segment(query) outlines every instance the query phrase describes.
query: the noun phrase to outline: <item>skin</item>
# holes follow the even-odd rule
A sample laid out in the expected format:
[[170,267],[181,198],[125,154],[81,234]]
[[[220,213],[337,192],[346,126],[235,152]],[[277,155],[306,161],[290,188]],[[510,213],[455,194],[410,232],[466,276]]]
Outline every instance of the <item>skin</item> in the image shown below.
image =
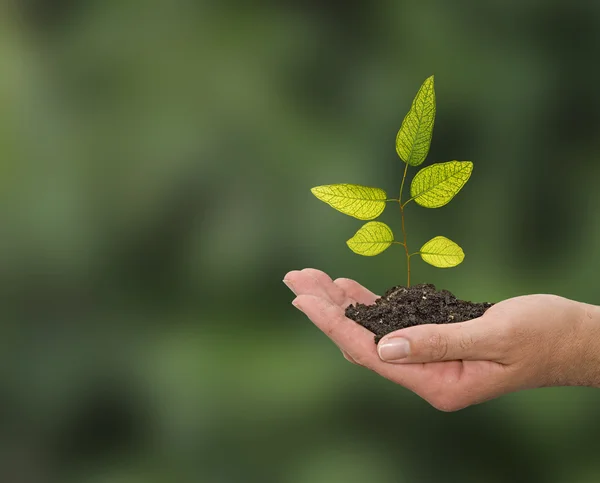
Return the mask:
[[[520,390],[553,386],[583,386],[600,387],[600,307],[578,302],[554,295],[528,295],[505,300],[493,306],[480,318],[465,322],[444,325],[428,324],[400,330],[387,335],[375,346],[371,332],[344,316],[344,308],[355,303],[372,304],[378,297],[355,281],[344,278],[333,280],[322,271],[308,268],[287,273],[283,281],[297,295],[292,303],[337,345],[346,359],[358,365],[363,366],[412,391],[441,411],[454,411]],[[385,347],[399,338],[408,340],[409,356],[398,360],[387,360]]]

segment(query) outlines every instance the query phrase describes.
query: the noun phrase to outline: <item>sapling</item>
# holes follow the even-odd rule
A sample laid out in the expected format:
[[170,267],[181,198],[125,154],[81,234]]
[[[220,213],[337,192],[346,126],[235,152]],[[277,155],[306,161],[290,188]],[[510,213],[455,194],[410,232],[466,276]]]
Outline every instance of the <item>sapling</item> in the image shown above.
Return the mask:
[[419,255],[426,262],[436,267],[447,268],[456,266],[464,260],[464,252],[459,245],[443,236],[437,236],[423,244],[418,252],[411,253],[408,246],[405,224],[405,208],[412,201],[426,208],[439,208],[449,203],[468,181],[473,169],[473,163],[469,161],[452,161],[433,164],[418,171],[411,182],[409,198],[403,201],[403,192],[409,166],[417,167],[424,162],[428,154],[432,138],[436,109],[434,85],[434,76],[430,76],[422,85],[417,93],[396,137],[396,152],[405,164],[398,198],[389,198],[383,189],[352,184],[338,184],[318,186],[311,189],[312,193],[319,199],[341,212],[361,220],[373,220],[380,216],[389,202],[398,203],[401,217],[402,240],[396,240],[390,227],[385,223],[378,221],[370,221],[361,227],[347,242],[348,247],[355,253],[365,256],[374,256],[380,254],[393,244],[401,245],[405,251],[407,270],[407,286],[410,286],[411,268],[410,264],[412,256]]

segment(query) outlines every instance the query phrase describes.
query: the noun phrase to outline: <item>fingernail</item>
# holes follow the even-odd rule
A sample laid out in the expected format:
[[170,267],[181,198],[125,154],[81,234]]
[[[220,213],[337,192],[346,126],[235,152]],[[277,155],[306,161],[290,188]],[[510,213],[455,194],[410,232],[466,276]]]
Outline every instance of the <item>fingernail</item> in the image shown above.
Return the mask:
[[297,295],[295,290],[293,286],[293,284],[290,280],[284,279],[283,278],[283,283],[296,295]]
[[407,339],[398,337],[394,338],[390,338],[378,346],[379,357],[384,361],[392,362],[406,358],[410,353],[410,345]]
[[292,305],[298,309],[302,311],[302,309],[300,305],[296,299],[295,299],[292,301]]
[[353,364],[358,365],[358,364],[349,354],[342,350],[343,351],[341,351],[343,355],[346,360]]

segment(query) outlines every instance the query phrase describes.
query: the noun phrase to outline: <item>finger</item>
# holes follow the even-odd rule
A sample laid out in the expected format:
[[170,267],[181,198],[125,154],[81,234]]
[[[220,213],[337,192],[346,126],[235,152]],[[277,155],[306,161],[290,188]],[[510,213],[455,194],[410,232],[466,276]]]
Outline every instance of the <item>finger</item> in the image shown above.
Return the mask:
[[296,297],[292,303],[309,317],[314,324],[336,343],[340,349],[352,354],[361,353],[370,353],[377,358],[376,347],[373,343],[373,335],[369,330],[345,317],[344,311],[340,306],[333,304],[330,300],[310,294],[303,294]]
[[[342,354],[345,359],[353,364],[358,365],[360,365],[352,357],[349,353],[338,346],[339,347]],[[284,282],[289,281],[289,279],[293,279],[295,280],[297,276],[295,273],[289,272],[286,276],[286,278],[284,278]],[[297,303],[294,302],[294,305],[298,306],[298,308],[300,308]]]
[[299,277],[301,272],[298,270],[293,270],[286,273],[286,274],[283,279],[283,283],[296,295],[298,295],[298,289],[296,288],[297,282],[298,277]]
[[362,365],[399,384],[412,390],[416,388],[423,375],[423,365],[413,365],[399,366],[383,362],[379,357],[373,339],[373,334],[365,328],[344,316],[344,310],[328,300],[312,295],[300,295],[292,302],[296,307],[303,311],[316,326],[321,330],[344,352],[351,356],[358,365]]
[[325,298],[333,302],[328,292],[321,283],[308,273],[304,271],[291,271],[286,274],[283,281],[294,294],[297,295],[309,294]]
[[343,289],[348,297],[357,302],[367,305],[372,305],[379,297],[375,294],[355,281],[347,278],[339,278],[334,281],[334,284]]
[[505,352],[503,341],[496,329],[486,321],[479,318],[464,322],[438,325],[434,324],[422,325],[400,330],[387,335],[378,343],[378,352],[381,359],[387,362],[401,363],[432,362],[458,360],[499,360]]
[[302,270],[302,274],[313,278],[322,289],[327,293],[328,297],[333,303],[344,307],[350,304],[352,301],[348,299],[347,295],[343,288],[333,283],[333,280],[325,273],[319,270],[311,268],[306,268]]

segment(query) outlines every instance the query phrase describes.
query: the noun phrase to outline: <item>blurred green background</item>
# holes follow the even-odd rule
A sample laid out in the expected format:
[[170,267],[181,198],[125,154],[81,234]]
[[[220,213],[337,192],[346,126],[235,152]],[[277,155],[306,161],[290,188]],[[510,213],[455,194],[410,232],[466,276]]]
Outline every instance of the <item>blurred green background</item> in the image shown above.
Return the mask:
[[[460,243],[468,254],[463,266],[441,271],[416,261],[414,282],[432,282],[468,300],[495,301],[520,294],[546,292],[599,304],[600,236],[600,63],[600,2],[572,1],[382,0],[378,2],[129,0],[1,0],[0,21],[0,482],[114,483],[169,482],[353,483],[358,482],[600,482],[598,391],[584,388],[547,389],[516,394],[453,414],[440,413],[404,389],[345,361],[333,344],[289,304],[293,296],[281,281],[287,270],[312,267],[357,280],[378,293],[405,280],[403,253],[395,248],[374,259],[353,255],[344,243],[362,223],[333,211],[310,194],[311,186],[340,182],[378,186],[395,193],[404,167],[394,151],[395,134],[422,80],[435,73],[438,111],[429,163],[456,159],[476,162],[472,180],[451,204],[437,211],[409,206],[406,228],[414,247],[441,233]],[[398,214],[392,209],[381,218],[398,230]]]

